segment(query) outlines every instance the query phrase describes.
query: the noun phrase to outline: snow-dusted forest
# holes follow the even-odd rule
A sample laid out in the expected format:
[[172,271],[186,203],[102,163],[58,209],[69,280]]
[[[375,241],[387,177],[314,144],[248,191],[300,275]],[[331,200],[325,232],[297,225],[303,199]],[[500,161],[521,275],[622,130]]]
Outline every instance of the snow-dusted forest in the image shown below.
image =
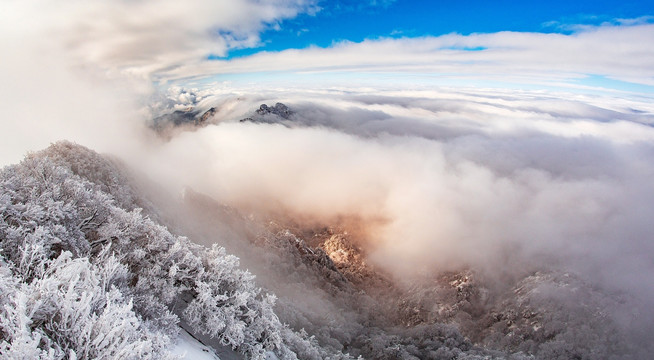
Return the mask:
[[166,228],[150,219],[138,205],[143,201],[111,162],[87,149],[67,143],[59,143],[41,152],[32,154],[19,164],[2,170],[2,221],[0,229],[1,249],[1,353],[4,358],[84,359],[139,358],[159,359],[172,358],[170,350],[182,326],[193,334],[206,334],[218,342],[252,358],[263,358],[266,352],[275,352],[283,358],[296,358],[288,345],[293,344],[295,350],[315,347],[311,342],[282,324],[273,311],[275,296],[262,293],[253,281],[254,275],[239,268],[239,260],[217,245],[207,248],[194,244],[184,237],[171,234]]

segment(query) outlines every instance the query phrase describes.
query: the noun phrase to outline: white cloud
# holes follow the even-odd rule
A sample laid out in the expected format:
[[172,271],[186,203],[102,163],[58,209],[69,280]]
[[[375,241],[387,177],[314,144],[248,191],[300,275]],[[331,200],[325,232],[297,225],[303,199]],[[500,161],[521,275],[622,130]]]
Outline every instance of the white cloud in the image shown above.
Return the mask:
[[[341,216],[361,217],[370,231],[367,248],[378,263],[401,274],[422,269],[450,270],[465,265],[505,271],[508,259],[531,262],[535,267],[554,264],[621,290],[636,291],[625,279],[654,273],[647,265],[647,254],[654,250],[647,240],[653,190],[647,179],[654,169],[647,161],[654,153],[653,112],[651,102],[608,97],[599,98],[581,95],[470,89],[407,92],[353,91],[269,91],[260,98],[240,100],[233,94],[232,104],[223,102],[225,122],[196,131],[181,134],[151,153],[147,167],[157,178],[170,180],[177,188],[186,185],[226,203],[251,209],[280,211],[329,222]],[[283,101],[297,111],[295,118],[281,125],[242,123],[235,121],[248,113],[230,113],[232,108],[251,109],[262,102]]]
[[506,77],[521,78],[526,82],[551,81],[581,78],[590,73],[642,84],[654,85],[654,66],[651,61],[654,56],[654,48],[648,44],[654,43],[654,24],[639,24],[632,26],[617,26],[609,25],[589,28],[571,35],[555,34],[506,32],[465,35],[452,34],[434,37],[368,40],[359,43],[341,42],[327,48],[292,49],[279,52],[265,52],[244,58],[222,61],[216,61],[177,68],[167,73],[171,78],[197,75],[275,71],[292,72],[361,72],[431,74],[454,74],[465,77],[477,77],[484,76],[497,78]]
[[182,64],[195,64],[203,61],[211,54],[224,55],[228,49],[258,45],[260,32],[284,19],[294,17],[300,12],[317,10],[313,0],[251,0],[229,1],[194,0],[182,2],[171,0],[115,1],[95,1],[68,0],[62,1],[40,0],[29,0],[23,1],[9,0],[2,5],[6,12],[2,27],[4,32],[17,33],[16,27],[48,38],[49,42],[62,47],[82,66],[96,66],[103,70],[111,72],[125,72],[147,77],[155,75],[160,71],[173,69]]
[[111,1],[89,0],[7,0],[0,3],[0,47],[3,51],[0,66],[0,106],[3,110],[0,133],[3,149],[0,163],[17,162],[27,151],[45,147],[51,142],[63,139],[73,140],[98,150],[118,149],[124,154],[138,149],[138,141],[117,147],[113,144],[117,141],[127,143],[144,130],[141,108],[153,91],[153,82],[162,70],[170,71],[179,66],[203,62],[210,53],[223,54],[228,48],[246,46],[257,43],[259,32],[272,24],[314,8],[313,0],[263,0],[217,1],[203,0],[177,1],[169,0]]

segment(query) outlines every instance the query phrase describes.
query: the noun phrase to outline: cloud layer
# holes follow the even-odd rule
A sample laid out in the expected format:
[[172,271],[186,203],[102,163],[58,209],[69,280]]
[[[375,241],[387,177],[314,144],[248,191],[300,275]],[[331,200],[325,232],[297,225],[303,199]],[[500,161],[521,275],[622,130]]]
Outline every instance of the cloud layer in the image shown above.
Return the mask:
[[339,42],[327,48],[312,47],[274,52],[262,52],[251,56],[227,60],[210,60],[210,56],[225,56],[230,49],[253,47],[260,43],[259,33],[267,29],[280,28],[283,21],[304,13],[314,13],[321,10],[314,0],[219,1],[195,0],[183,4],[168,0],[150,0],[134,2],[66,1],[33,0],[21,1],[10,0],[3,4],[2,27],[4,40],[19,41],[17,51],[29,51],[47,65],[44,48],[55,48],[68,66],[98,70],[111,77],[126,76],[162,82],[229,74],[247,74],[273,72],[289,73],[340,73],[338,79],[347,80],[341,73],[408,74],[419,77],[444,76],[455,79],[481,79],[556,86],[568,86],[590,76],[594,76],[654,87],[654,68],[649,60],[653,57],[654,27],[649,16],[636,19],[621,19],[598,26],[572,26],[570,34],[504,32],[466,35],[454,34],[413,38],[389,38],[369,39],[359,43]]
[[[654,170],[647,160],[654,153],[651,105],[609,98],[599,100],[527,93],[519,94],[459,90],[422,93],[420,97],[382,94],[323,94],[314,102],[306,99],[294,107],[296,116],[282,125],[225,122],[193,132],[182,133],[157,149],[149,163],[154,174],[179,188],[189,186],[234,206],[260,210],[283,211],[328,223],[340,217],[359,216],[369,225],[368,245],[374,260],[403,276],[420,271],[449,270],[469,266],[499,270],[514,261],[561,266],[622,289],[629,286],[629,279],[654,272],[648,264],[653,245],[649,242],[652,187],[647,180]],[[294,99],[294,93],[278,93],[276,99]]]
[[621,26],[607,25],[583,28],[569,35],[557,34],[505,32],[467,35],[452,34],[434,37],[387,39],[371,39],[360,43],[340,42],[328,48],[291,49],[279,52],[261,53],[246,58],[209,62],[199,65],[183,66],[167,73],[171,78],[224,73],[243,73],[273,71],[292,72],[360,72],[452,75],[499,80],[514,80],[519,82],[556,84],[566,80],[582,78],[588,75],[599,75],[637,84],[654,85],[654,68],[650,60],[654,55],[652,47],[647,45],[654,41],[654,24],[638,24],[631,26]]

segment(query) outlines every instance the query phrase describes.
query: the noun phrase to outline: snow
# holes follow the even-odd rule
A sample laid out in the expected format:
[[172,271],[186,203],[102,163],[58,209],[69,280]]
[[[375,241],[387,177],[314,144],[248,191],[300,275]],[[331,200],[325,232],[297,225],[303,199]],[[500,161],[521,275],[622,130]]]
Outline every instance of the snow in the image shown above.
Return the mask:
[[215,354],[213,350],[198,341],[185,331],[181,330],[177,343],[171,352],[175,355],[179,355],[182,359],[205,360],[220,360],[220,358]]

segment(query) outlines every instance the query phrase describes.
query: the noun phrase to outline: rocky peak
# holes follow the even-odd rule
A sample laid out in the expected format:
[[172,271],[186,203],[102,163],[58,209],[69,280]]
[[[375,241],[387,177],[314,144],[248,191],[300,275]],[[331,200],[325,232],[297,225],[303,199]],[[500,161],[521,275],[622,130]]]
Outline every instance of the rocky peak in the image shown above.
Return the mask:
[[265,104],[261,104],[259,108],[255,112],[252,116],[245,118],[241,119],[240,122],[269,123],[279,123],[284,124],[283,120],[289,120],[294,113],[291,109],[284,104],[278,102],[273,106],[269,106]]
[[200,116],[200,112],[192,107],[189,107],[182,110],[176,110],[171,113],[164,114],[159,116],[154,119],[153,123],[156,130],[161,131],[172,127],[187,126],[191,125],[201,127],[207,125],[210,119],[216,115],[217,109],[213,107],[206,111]]
[[204,113],[197,121],[196,119],[196,125],[204,125],[209,119],[214,117],[216,113],[216,108],[214,107],[212,107]]
[[265,104],[260,105],[260,108],[256,112],[257,114],[262,115],[273,114],[281,117],[288,120],[293,113],[285,104],[277,102],[273,107],[271,107]]

